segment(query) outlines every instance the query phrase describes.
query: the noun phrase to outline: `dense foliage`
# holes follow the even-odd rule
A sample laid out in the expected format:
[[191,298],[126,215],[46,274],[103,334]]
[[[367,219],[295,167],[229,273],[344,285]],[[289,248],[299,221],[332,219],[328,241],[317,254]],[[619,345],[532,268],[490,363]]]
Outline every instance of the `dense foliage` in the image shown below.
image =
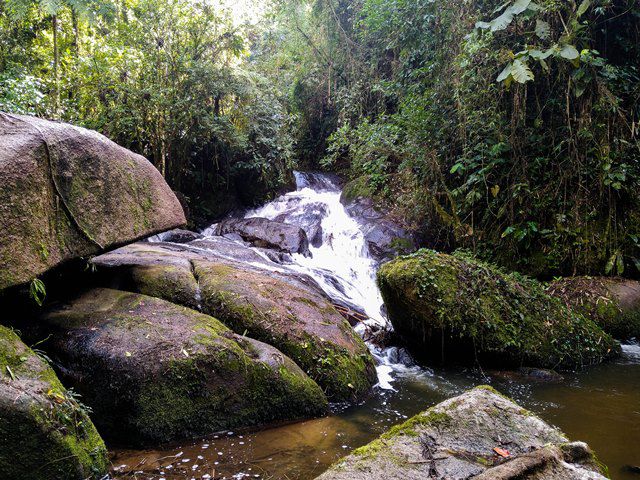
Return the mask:
[[[296,66],[293,106],[305,105],[299,132],[320,148],[328,139],[328,152],[316,151],[326,168],[342,170],[354,177],[365,175],[369,183],[408,225],[426,234],[431,246],[455,248],[464,245],[503,264],[540,275],[580,272],[638,274],[640,209],[639,187],[640,149],[638,125],[640,118],[640,3],[633,0],[536,1],[404,0],[317,0],[311,9],[282,9],[286,23],[302,25],[301,17],[314,26],[304,34],[292,32],[290,42],[316,59],[312,68]],[[318,139],[317,125],[336,125],[330,135]],[[312,129],[306,118],[321,118]]]
[[260,202],[288,184],[294,160],[302,168],[324,168],[362,179],[405,225],[422,235],[425,245],[445,249],[468,248],[501,264],[543,277],[560,273],[640,274],[640,171],[640,3],[636,0],[276,0],[260,24],[239,25],[218,2],[178,0],[65,0],[3,0],[0,12],[0,109],[60,118],[104,132],[116,141],[150,158],[173,186],[187,196],[199,219],[219,216],[236,207]]
[[185,194],[195,208],[196,220],[219,215],[238,205],[255,203],[271,195],[290,181],[290,143],[286,129],[286,113],[269,81],[255,71],[246,62],[251,26],[234,24],[228,10],[205,3],[182,0],[127,0],[111,4],[106,0],[41,1],[7,0],[0,6],[0,110],[57,118],[101,131],[115,141],[140,153],[152,160],[174,189]]

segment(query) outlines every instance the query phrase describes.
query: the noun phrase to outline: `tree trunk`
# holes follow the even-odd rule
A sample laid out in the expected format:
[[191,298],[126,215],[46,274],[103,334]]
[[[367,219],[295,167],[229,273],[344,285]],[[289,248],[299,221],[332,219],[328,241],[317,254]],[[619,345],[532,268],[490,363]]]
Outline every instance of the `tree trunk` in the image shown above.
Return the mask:
[[59,82],[60,84],[59,73],[59,60],[58,37],[58,19],[57,15],[53,15],[52,18],[53,35],[54,65],[54,115],[57,119],[59,117],[60,97],[60,89]]

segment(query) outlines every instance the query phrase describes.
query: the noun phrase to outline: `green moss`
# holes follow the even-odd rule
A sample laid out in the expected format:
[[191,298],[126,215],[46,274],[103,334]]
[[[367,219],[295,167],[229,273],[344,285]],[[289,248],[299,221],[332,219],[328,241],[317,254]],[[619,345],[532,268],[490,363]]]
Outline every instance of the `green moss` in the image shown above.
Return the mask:
[[18,480],[31,480],[56,478],[79,479],[100,478],[108,471],[107,451],[103,442],[88,416],[73,394],[64,389],[51,368],[31,350],[22,343],[15,333],[0,325],[0,469],[6,477]]
[[424,430],[431,427],[438,429],[444,427],[450,423],[451,418],[447,413],[433,407],[428,410],[415,416],[403,423],[393,427],[378,438],[369,444],[354,450],[353,455],[366,459],[377,456],[382,452],[388,449],[388,441],[394,439],[399,436],[407,436],[412,437],[420,434],[419,430]]
[[[533,366],[573,368],[596,363],[619,351],[619,345],[590,319],[567,308],[563,303],[547,294],[541,283],[517,274],[508,274],[493,266],[461,253],[447,255],[425,249],[383,265],[378,274],[378,282],[392,322],[397,331],[406,338],[416,355],[435,359],[445,357],[449,348],[457,358],[474,362],[478,356],[507,365],[529,364]],[[440,347],[444,341],[445,351]]]
[[375,191],[370,185],[370,177],[365,175],[357,178],[347,183],[344,187],[342,192],[341,201],[350,202],[360,197],[373,198]]

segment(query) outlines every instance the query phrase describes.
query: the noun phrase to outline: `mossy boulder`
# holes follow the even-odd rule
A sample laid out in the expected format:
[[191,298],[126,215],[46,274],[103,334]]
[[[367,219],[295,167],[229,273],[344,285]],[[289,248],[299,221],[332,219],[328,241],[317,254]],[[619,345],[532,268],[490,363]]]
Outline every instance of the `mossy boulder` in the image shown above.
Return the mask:
[[568,277],[552,281],[546,291],[551,295],[559,298],[571,308],[594,320],[604,331],[619,339],[640,338],[640,282],[621,278],[591,277]]
[[489,387],[481,386],[439,404],[393,428],[371,443],[356,450],[350,455],[339,461],[317,479],[322,480],[418,480],[429,478],[466,480],[471,478],[486,480],[605,480],[597,460],[586,444],[579,442],[570,443],[562,433]]
[[0,290],[27,282],[67,260],[88,256],[112,247],[185,224],[183,209],[174,194],[154,166],[144,158],[117,145],[98,133],[66,124],[52,122],[32,117],[0,113],[0,216],[3,228],[0,240]]
[[49,339],[42,344],[60,366],[63,377],[83,395],[84,402],[93,408],[96,424],[105,438],[127,445],[146,445],[203,435],[226,429],[270,424],[274,422],[296,420],[322,415],[327,412],[328,402],[321,389],[292,361],[276,349],[256,340],[235,334],[213,317],[152,297],[109,289],[94,289],[44,314],[28,331],[32,338]]
[[570,369],[598,363],[620,352],[620,345],[592,320],[570,309],[559,300],[547,294],[541,283],[517,274],[509,274],[464,254],[447,255],[429,250],[422,250],[414,254],[399,258],[382,266],[378,273],[378,281],[390,319],[396,331],[407,343],[414,355],[430,361],[470,363],[480,361],[490,365],[508,367],[525,365],[533,367]]
[[[294,360],[307,374],[321,386],[332,401],[355,400],[366,394],[377,381],[374,360],[365,344],[323,293],[306,277],[282,271],[270,271],[247,264],[230,260],[226,252],[191,249],[189,245],[147,244],[138,243],[95,258],[93,262],[99,272],[112,279],[122,278],[117,287],[189,305],[197,301],[202,311],[217,318],[237,333],[247,335],[274,346]],[[197,292],[193,292],[193,283],[197,284]]]
[[20,480],[83,480],[100,478],[108,472],[108,461],[106,448],[89,417],[73,395],[63,387],[52,369],[45,362],[23,343],[13,331],[0,325],[0,475],[3,479]]

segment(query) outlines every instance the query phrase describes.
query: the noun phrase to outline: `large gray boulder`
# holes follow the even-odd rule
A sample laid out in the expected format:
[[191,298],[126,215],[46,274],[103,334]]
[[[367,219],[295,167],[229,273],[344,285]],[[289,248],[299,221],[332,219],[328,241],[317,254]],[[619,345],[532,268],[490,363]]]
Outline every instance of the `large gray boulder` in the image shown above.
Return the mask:
[[49,365],[27,347],[13,331],[0,325],[0,477],[9,480],[82,480],[102,478],[108,471],[107,450],[93,424],[73,395],[64,388]]
[[586,444],[579,442],[572,443],[559,431],[489,387],[478,387],[457,397],[445,401],[412,418],[405,423],[394,427],[378,439],[354,452],[334,465],[316,480],[415,480],[432,479],[465,480],[469,479],[494,480],[605,480],[594,455]]
[[73,126],[25,116],[0,113],[0,224],[2,232],[0,239],[0,290],[27,282],[67,260],[92,255],[114,246],[125,244],[140,238],[183,225],[186,219],[179,202],[158,171],[145,158],[117,145],[96,132]]
[[235,334],[213,317],[152,297],[109,289],[94,289],[44,313],[39,319],[23,329],[32,340],[49,339],[41,344],[60,367],[63,379],[83,395],[83,401],[93,409],[96,424],[105,438],[132,446],[164,443],[174,440],[204,435],[222,430],[265,425],[273,422],[298,420],[323,415],[329,410],[327,400],[320,387],[284,354],[270,346],[245,336]]
[[[266,269],[257,267],[259,256],[253,250],[224,239],[219,238],[210,244],[202,239],[189,244],[139,243],[126,246],[93,259],[98,274],[106,276],[106,281],[119,288],[141,293],[195,308],[215,317],[237,333],[243,333],[274,346],[291,358],[315,381],[322,387],[332,401],[358,400],[368,393],[377,380],[373,357],[364,343],[313,280],[308,277],[284,271],[275,271],[265,264]],[[247,259],[238,262],[234,258]]]
[[237,234],[245,241],[255,246],[277,250],[288,253],[299,253],[306,256],[310,255],[308,238],[304,230],[297,226],[271,220],[265,218],[255,217],[256,218],[238,219],[231,219],[225,220],[216,225],[215,232],[216,235],[221,235]]

